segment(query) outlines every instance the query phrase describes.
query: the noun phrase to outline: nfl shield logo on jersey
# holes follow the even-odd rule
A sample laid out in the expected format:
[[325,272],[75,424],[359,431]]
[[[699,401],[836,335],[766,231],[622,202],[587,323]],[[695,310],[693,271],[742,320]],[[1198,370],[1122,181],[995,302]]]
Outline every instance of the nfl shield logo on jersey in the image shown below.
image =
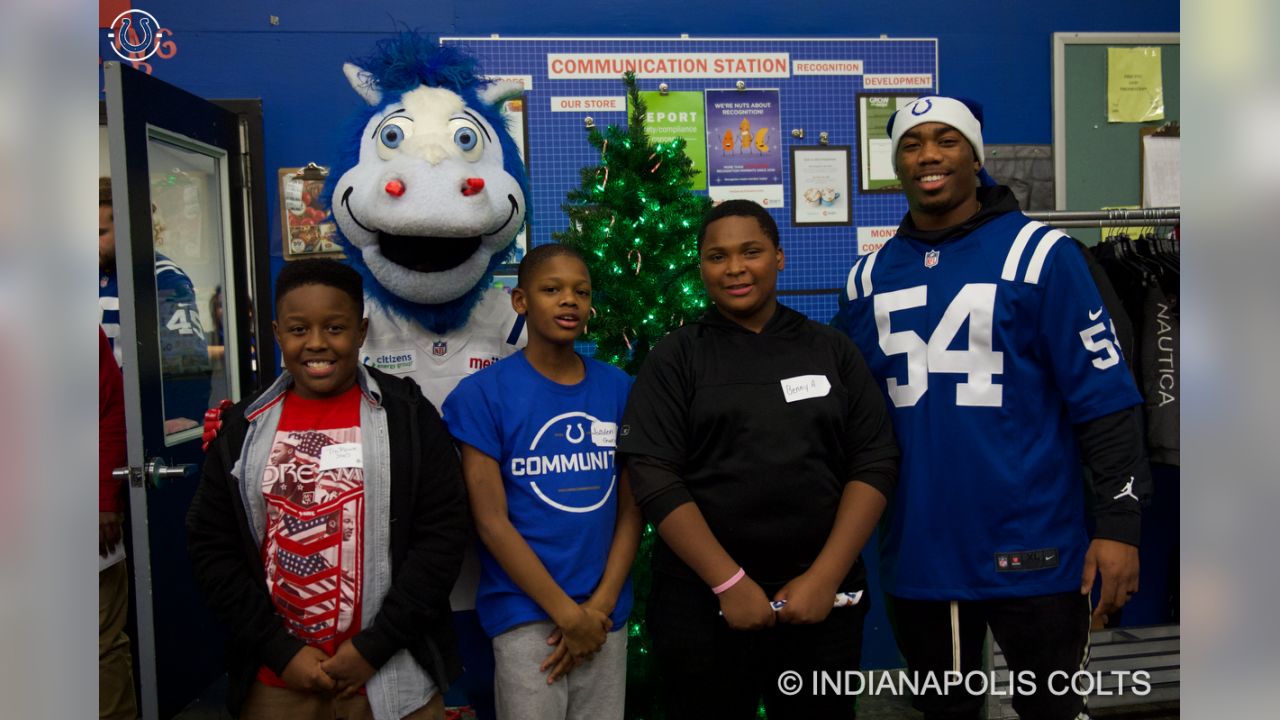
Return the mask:
[[438,341],[434,341],[432,345],[432,354],[435,356],[444,356],[448,353],[447,341],[441,340]]
[[934,268],[939,262],[940,251],[935,249],[927,252],[924,257],[924,266],[927,268]]

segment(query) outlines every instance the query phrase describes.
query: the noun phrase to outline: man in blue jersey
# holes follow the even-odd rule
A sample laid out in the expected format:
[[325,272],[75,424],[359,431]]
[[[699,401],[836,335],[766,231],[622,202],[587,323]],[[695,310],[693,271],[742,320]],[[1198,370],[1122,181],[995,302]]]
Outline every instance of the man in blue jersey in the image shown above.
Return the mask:
[[[211,375],[209,354],[194,286],[189,276],[167,256],[155,252],[155,282],[161,369],[163,384],[166,435],[197,427],[206,409],[222,398],[210,399]],[[120,309],[111,183],[110,178],[99,177],[99,322],[110,343],[117,363],[123,365],[123,349],[118,343],[120,332]],[[160,245],[161,229],[155,226],[156,245]],[[153,225],[161,225],[153,204]]]
[[[982,184],[981,108],[952,98],[923,97],[897,111],[889,123],[894,165],[910,207],[894,239],[853,266],[835,323],[857,343],[887,398],[902,453],[899,484],[880,535],[883,579],[900,648],[910,669],[921,674],[981,671],[985,630],[989,626],[1017,679],[1012,706],[1024,718],[1051,720],[1083,717],[1085,699],[1072,690],[1069,678],[1086,664],[1090,618],[1117,611],[1137,589],[1140,508],[1151,490],[1140,425],[1140,397],[1119,350],[1113,322],[1078,246],[1064,234],[1025,217],[1008,187]],[[949,692],[922,692],[914,702],[927,719],[978,718],[984,698],[953,686]],[[1092,519],[1087,518],[1081,458],[1092,474]],[[1102,597],[1091,612],[1089,594],[1100,577]]]

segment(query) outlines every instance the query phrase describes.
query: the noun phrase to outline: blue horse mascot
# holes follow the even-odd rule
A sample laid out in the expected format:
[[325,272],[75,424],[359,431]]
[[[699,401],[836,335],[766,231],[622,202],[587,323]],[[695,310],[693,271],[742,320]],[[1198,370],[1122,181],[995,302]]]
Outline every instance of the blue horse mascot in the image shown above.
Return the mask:
[[[507,100],[521,97],[518,83],[491,82],[480,75],[476,59],[456,48],[442,46],[412,31],[379,42],[373,55],[343,66],[350,85],[368,105],[352,122],[344,157],[334,165],[326,191],[347,257],[364,278],[370,328],[360,356],[366,365],[412,377],[438,409],[461,378],[517,351],[525,342],[523,319],[513,311],[508,294],[492,286],[494,270],[513,255],[516,237],[526,218],[527,174],[502,114]],[[479,566],[474,550],[469,553],[451,596],[466,671],[460,689],[482,719],[492,716],[492,651],[473,613]]]
[[518,84],[489,82],[479,74],[476,59],[453,47],[442,47],[417,34],[406,32],[378,43],[376,54],[343,68],[350,85],[369,105],[352,123],[349,147],[330,175],[330,206],[351,263],[364,277],[369,303],[370,329],[361,355],[366,364],[393,373],[411,375],[437,408],[461,378],[514,352],[523,344],[523,327],[505,292],[493,288],[493,271],[513,254],[515,238],[526,218],[526,174],[502,112],[505,101],[521,94]]

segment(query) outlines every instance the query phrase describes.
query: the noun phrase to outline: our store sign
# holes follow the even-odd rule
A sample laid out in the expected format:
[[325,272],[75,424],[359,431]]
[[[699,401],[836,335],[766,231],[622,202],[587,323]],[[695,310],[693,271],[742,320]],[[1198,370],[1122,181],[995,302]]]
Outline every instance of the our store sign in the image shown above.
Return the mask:
[[550,98],[552,112],[625,112],[627,108],[626,97],[622,96],[558,97],[554,96]]

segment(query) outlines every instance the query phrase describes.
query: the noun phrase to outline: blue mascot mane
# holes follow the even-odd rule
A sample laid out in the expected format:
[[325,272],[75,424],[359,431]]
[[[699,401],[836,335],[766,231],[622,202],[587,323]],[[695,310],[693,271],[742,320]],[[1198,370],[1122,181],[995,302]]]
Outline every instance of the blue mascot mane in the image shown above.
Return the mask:
[[[399,101],[401,95],[422,85],[447,89],[459,95],[468,107],[480,115],[496,129],[503,156],[504,170],[517,180],[527,204],[529,196],[526,172],[504,117],[499,110],[501,102],[490,105],[481,101],[477,93],[492,82],[481,78],[478,60],[452,46],[442,46],[429,37],[411,30],[377,42],[374,54],[352,61],[370,74],[372,80],[382,91],[382,101],[375,106],[367,105],[348,122],[343,134],[349,141],[329,173],[322,195],[327,207],[332,207],[332,196],[337,179],[358,163],[361,135],[370,119],[391,104]],[[413,303],[393,294],[381,285],[365,263],[358,248],[353,247],[339,229],[337,237],[351,265],[362,276],[366,294],[396,314],[415,320],[433,332],[441,334],[465,325],[472,311],[492,282],[494,270],[510,258],[515,248],[515,236],[505,249],[493,255],[480,282],[462,297],[436,305]]]

